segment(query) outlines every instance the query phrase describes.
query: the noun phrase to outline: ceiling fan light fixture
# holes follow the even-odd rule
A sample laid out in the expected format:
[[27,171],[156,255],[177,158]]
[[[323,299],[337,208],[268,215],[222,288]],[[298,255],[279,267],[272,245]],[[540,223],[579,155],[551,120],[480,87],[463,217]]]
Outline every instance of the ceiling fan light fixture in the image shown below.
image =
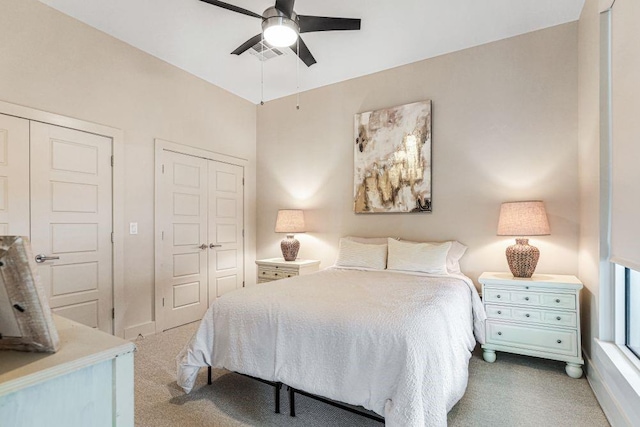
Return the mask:
[[264,38],[271,46],[278,47],[287,47],[293,45],[296,41],[298,37],[299,27],[295,21],[284,16],[278,15],[280,16],[271,16],[264,19],[262,25]]

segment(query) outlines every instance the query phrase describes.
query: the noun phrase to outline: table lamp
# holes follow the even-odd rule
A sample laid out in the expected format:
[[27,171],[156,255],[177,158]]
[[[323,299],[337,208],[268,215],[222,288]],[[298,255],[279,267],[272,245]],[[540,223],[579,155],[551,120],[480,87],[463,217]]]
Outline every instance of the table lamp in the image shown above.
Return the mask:
[[528,239],[522,236],[529,236],[550,235],[550,229],[543,201],[521,201],[519,202],[506,202],[501,205],[497,235],[504,236],[517,236],[515,245],[509,246],[506,250],[506,257],[511,271],[514,277],[527,278],[532,276],[537,264],[540,253],[537,248],[528,244]]
[[296,259],[300,246],[300,242],[294,238],[294,233],[302,233],[306,231],[305,228],[304,214],[302,210],[279,210],[277,216],[275,231],[277,233],[287,233],[286,238],[282,240],[281,245],[282,254],[285,261],[293,261]]

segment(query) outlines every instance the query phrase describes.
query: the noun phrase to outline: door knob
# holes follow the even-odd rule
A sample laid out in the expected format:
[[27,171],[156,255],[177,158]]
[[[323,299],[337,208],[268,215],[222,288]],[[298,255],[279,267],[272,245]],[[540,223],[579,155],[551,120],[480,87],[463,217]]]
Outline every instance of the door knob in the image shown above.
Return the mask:
[[38,263],[42,263],[46,261],[55,260],[57,260],[61,258],[57,256],[47,256],[43,254],[39,254],[35,256],[35,261]]
[[222,245],[218,244],[214,244],[212,242],[209,246],[210,249],[213,249],[217,247],[222,247]]
[[202,250],[206,250],[207,249],[207,245],[203,243],[203,244],[198,247]]

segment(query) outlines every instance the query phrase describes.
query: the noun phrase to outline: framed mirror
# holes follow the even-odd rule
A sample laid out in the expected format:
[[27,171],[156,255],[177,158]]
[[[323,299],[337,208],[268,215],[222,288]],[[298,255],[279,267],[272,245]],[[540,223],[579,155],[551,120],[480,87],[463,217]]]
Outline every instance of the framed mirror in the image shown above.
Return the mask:
[[59,338],[52,317],[45,293],[40,281],[28,238],[19,236],[0,236],[0,350],[12,350],[42,352],[55,352],[59,346]]

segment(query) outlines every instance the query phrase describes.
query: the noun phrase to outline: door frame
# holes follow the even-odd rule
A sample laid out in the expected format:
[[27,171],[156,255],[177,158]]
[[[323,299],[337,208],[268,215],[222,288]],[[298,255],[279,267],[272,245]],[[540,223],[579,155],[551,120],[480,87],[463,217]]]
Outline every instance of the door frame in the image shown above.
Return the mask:
[[[243,180],[245,178],[249,161],[246,159],[181,144],[161,139],[155,138],[155,164],[154,193],[154,288],[155,297],[154,312],[156,333],[161,332],[165,329],[166,320],[162,309],[163,289],[159,279],[161,277],[160,266],[160,261],[162,257],[162,242],[159,215],[159,199],[160,183],[162,179],[163,152],[167,151],[239,166],[243,168]],[[243,232],[249,229],[247,222],[247,194],[246,187],[243,185]],[[243,264],[242,268],[244,280],[243,285],[246,281],[246,233],[243,233]]]
[[82,120],[11,103],[4,101],[0,101],[0,113],[6,115],[42,123],[81,131],[106,137],[112,139],[112,154],[114,159],[112,171],[112,228],[113,234],[112,257],[113,291],[113,302],[114,316],[112,320],[113,335],[124,338],[124,318],[125,310],[122,309],[125,296],[124,285],[124,237],[125,233],[124,208],[124,135],[122,130],[105,125]]

